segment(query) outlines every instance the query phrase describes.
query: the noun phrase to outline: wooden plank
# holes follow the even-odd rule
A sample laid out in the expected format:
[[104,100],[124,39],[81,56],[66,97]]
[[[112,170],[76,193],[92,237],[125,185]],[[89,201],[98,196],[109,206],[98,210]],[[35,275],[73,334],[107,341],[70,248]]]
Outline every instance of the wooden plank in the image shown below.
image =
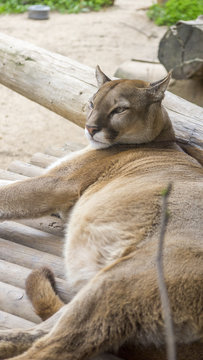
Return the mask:
[[16,243],[51,254],[59,256],[62,256],[63,238],[55,236],[55,235],[48,233],[42,231],[13,221],[4,221],[0,223],[0,237],[6,240],[10,240]]
[[15,160],[9,165],[8,170],[9,170],[15,173],[29,177],[32,177],[41,175],[44,173],[44,169],[41,168],[34,165],[32,165],[28,163],[22,162],[24,161]]
[[[25,289],[25,283],[26,279],[30,273],[32,271],[26,267],[11,263],[4,260],[0,260],[0,281],[17,287],[20,288]],[[66,281],[63,280],[56,277],[55,279],[56,281],[56,288],[58,293],[62,300],[66,303],[70,301],[70,295],[68,290]]]
[[65,272],[64,268],[63,261],[60,257],[40,251],[35,249],[32,249],[26,246],[14,243],[10,241],[0,238],[0,259],[20,265],[31,269],[35,269],[43,266],[47,266],[51,268],[56,276],[63,279],[65,276]]
[[0,310],[0,330],[7,330],[17,328],[19,328],[23,330],[26,330],[34,326],[36,324],[33,322],[29,321],[22,318],[6,312]]
[[62,220],[56,216],[52,215],[48,216],[46,216],[34,219],[21,219],[15,220],[20,223],[36,229],[38,229],[44,232],[50,233],[57,236],[63,237],[64,235],[65,225],[63,221],[62,223]]
[[45,168],[46,168],[50,165],[57,161],[58,159],[57,157],[50,155],[38,152],[33,155],[30,162],[34,165],[38,167]]

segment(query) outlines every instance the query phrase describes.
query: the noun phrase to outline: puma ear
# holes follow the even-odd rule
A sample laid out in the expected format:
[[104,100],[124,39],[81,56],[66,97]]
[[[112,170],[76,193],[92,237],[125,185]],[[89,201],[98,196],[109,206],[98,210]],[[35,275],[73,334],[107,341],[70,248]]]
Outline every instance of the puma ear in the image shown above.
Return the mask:
[[111,79],[106,76],[101,70],[98,64],[96,67],[96,76],[98,87],[99,88],[105,83],[109,81],[111,81]]
[[146,89],[147,94],[148,96],[149,102],[153,103],[155,102],[159,102],[164,98],[164,94],[166,90],[170,80],[171,76],[171,72],[169,72],[167,76],[163,79],[153,83],[150,83],[150,87]]

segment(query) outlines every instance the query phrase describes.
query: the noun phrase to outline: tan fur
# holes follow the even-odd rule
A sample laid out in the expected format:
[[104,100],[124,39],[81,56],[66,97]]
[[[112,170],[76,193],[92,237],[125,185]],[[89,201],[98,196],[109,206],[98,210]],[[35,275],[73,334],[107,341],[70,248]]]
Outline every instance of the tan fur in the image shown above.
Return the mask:
[[31,301],[36,312],[43,320],[47,319],[60,309],[64,304],[57,295],[56,293],[54,276],[51,270],[47,268],[41,268],[41,269],[33,271],[28,277],[26,281],[26,292],[30,300]]
[[[28,349],[25,353],[14,358],[18,360],[42,360],[87,359],[104,351],[118,353],[130,360],[164,359],[165,332],[157,280],[156,259],[160,225],[162,193],[170,181],[173,185],[168,204],[170,215],[165,238],[164,257],[164,271],[172,312],[176,342],[178,347],[178,359],[184,360],[184,354],[189,354],[187,360],[201,360],[202,355],[201,351],[203,335],[203,279],[202,208],[203,192],[202,169],[199,164],[179,149],[174,140],[174,134],[169,117],[161,104],[169,79],[168,77],[154,84],[138,81],[121,80],[111,81],[97,67],[97,79],[101,87],[91,100],[87,117],[86,132],[91,144],[97,149],[89,148],[53,167],[40,177],[9,185],[0,188],[0,218],[4,219],[44,215],[57,210],[63,217],[68,219],[64,252],[67,280],[71,301],[59,311],[59,321],[54,325],[50,318],[35,330],[19,331],[17,335],[0,333],[0,358],[12,356]],[[40,270],[37,277],[35,272],[27,281],[27,291],[37,312],[44,319],[63,305],[55,292],[52,277]],[[26,346],[15,349],[12,345],[19,336],[27,339]]]

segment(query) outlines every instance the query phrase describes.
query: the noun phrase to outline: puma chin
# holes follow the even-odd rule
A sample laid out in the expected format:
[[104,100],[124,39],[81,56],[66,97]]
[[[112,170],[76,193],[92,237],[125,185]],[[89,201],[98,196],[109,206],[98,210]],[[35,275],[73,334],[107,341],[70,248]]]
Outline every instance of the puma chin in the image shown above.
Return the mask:
[[101,133],[96,136],[92,137],[91,136],[88,131],[86,127],[85,130],[85,135],[87,139],[92,147],[92,148],[97,149],[104,149],[110,147],[112,144],[105,139],[102,140],[104,141],[101,141],[97,140],[97,137],[101,136],[102,139],[103,135],[103,132],[101,131],[99,132]]

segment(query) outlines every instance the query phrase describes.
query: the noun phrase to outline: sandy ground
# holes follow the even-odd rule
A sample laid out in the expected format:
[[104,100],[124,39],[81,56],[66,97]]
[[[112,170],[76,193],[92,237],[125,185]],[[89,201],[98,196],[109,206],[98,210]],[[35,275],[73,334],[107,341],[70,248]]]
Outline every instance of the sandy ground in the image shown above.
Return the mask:
[[[153,0],[117,0],[113,7],[97,13],[65,14],[51,13],[49,21],[37,21],[28,19],[27,14],[17,15],[0,15],[0,32],[31,42],[36,45],[69,57],[94,68],[98,63],[108,75],[112,76],[119,65],[137,56],[156,60],[159,40],[167,29],[164,27],[159,28],[149,21],[144,10],[137,10],[151,4]],[[28,161],[33,153],[44,150],[51,146],[63,146],[68,140],[80,141],[83,131],[66,120],[35,103],[0,85],[0,104],[1,108],[0,123],[0,168],[6,168],[12,160],[18,159]]]

